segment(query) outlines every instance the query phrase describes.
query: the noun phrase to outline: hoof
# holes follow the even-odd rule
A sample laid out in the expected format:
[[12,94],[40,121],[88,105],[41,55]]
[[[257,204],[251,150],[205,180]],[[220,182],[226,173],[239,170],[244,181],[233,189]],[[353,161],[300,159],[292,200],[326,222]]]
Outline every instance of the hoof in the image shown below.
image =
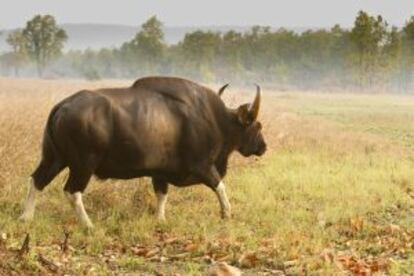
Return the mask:
[[157,216],[157,218],[158,222],[163,223],[167,222],[166,221],[166,220],[165,216]]
[[94,229],[94,225],[90,222],[86,223],[83,224],[85,228],[89,230],[93,230]]
[[221,213],[221,217],[224,221],[225,220],[231,219],[231,215],[232,217],[231,213],[227,212],[225,213]]
[[20,216],[19,216],[18,220],[23,222],[27,222],[32,221],[34,216],[32,215],[34,214],[28,214],[24,213]]
[[90,219],[89,218],[87,219],[81,219],[77,222],[79,222],[79,226],[87,230],[91,230],[95,227],[94,226]]
[[94,233],[95,228],[91,227],[85,227],[87,226],[83,227],[79,230],[81,231],[86,235],[93,235]]

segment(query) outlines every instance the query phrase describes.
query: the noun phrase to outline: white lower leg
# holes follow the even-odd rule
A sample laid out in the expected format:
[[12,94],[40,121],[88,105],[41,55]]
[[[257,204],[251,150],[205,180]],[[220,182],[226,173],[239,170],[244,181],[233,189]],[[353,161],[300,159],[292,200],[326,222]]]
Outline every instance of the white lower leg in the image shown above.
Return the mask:
[[78,218],[83,224],[89,228],[93,228],[93,225],[87,214],[83,204],[82,197],[82,193],[80,192],[75,192],[74,194],[68,193],[70,192],[65,192],[66,195],[75,211]]
[[230,218],[231,216],[231,206],[228,199],[225,189],[225,186],[223,182],[221,181],[217,187],[215,191],[220,203],[221,211],[222,218]]
[[27,221],[32,220],[34,216],[35,208],[35,202],[36,194],[39,192],[35,186],[32,178],[30,178],[30,185],[27,196],[24,206],[24,210],[22,215],[21,215],[19,219]]
[[165,207],[167,200],[167,194],[161,193],[156,193],[157,199],[157,218],[160,220],[165,220]]

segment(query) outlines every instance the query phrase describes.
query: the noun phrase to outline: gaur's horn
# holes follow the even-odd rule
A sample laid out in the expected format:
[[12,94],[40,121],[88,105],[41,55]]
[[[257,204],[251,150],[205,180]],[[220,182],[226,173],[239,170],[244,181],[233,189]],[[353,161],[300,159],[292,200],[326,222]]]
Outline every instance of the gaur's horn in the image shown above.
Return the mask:
[[252,116],[252,119],[255,120],[256,120],[259,112],[261,100],[261,89],[259,85],[255,84],[257,89],[257,90],[255,98],[253,102],[250,106],[249,111]]
[[226,84],[219,89],[218,94],[220,97],[222,95],[224,91],[230,84],[228,83]]

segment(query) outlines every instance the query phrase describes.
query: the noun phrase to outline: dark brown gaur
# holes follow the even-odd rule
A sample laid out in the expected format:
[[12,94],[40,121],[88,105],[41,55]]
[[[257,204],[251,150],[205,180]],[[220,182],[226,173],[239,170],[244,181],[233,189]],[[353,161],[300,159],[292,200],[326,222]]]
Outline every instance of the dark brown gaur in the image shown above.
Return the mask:
[[257,118],[259,113],[261,98],[261,91],[258,85],[255,100],[250,104],[244,104],[235,109],[226,107],[220,96],[229,85],[223,86],[217,94],[208,88],[188,80],[170,77],[150,77],[137,80],[131,87],[80,91],[57,104],[50,113],[44,132],[41,162],[30,178],[32,182],[21,218],[25,220],[33,219],[36,193],[43,190],[64,168],[69,167],[69,175],[64,190],[81,221],[88,227],[93,226],[83,206],[82,195],[92,175],[102,179],[128,179],[146,176],[151,177],[158,202],[158,218],[165,219],[164,212],[169,184],[181,187],[202,183],[214,190],[219,199],[222,217],[230,217],[230,206],[222,180],[226,174],[229,155],[236,150],[244,156],[261,155],[266,151],[266,144],[261,132],[261,125]]

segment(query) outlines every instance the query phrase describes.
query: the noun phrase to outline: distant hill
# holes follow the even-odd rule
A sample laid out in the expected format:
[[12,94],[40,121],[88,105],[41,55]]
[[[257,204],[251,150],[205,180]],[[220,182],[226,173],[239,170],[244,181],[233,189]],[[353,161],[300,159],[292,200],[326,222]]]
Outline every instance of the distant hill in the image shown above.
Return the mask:
[[[100,24],[62,24],[61,26],[65,29],[69,37],[69,39],[65,46],[65,50],[74,49],[79,49],[81,50],[89,48],[93,49],[118,47],[123,43],[133,38],[135,34],[139,31],[140,27],[120,25]],[[172,27],[166,26],[164,28],[165,38],[168,44],[174,44],[181,40],[186,33],[198,30],[207,30],[223,32],[230,30],[242,32],[249,30],[252,27],[236,26],[211,26],[189,27]],[[9,32],[14,30],[2,30],[0,37],[0,52],[7,51],[9,48],[5,40]],[[294,31],[301,32],[306,28],[293,28]]]

